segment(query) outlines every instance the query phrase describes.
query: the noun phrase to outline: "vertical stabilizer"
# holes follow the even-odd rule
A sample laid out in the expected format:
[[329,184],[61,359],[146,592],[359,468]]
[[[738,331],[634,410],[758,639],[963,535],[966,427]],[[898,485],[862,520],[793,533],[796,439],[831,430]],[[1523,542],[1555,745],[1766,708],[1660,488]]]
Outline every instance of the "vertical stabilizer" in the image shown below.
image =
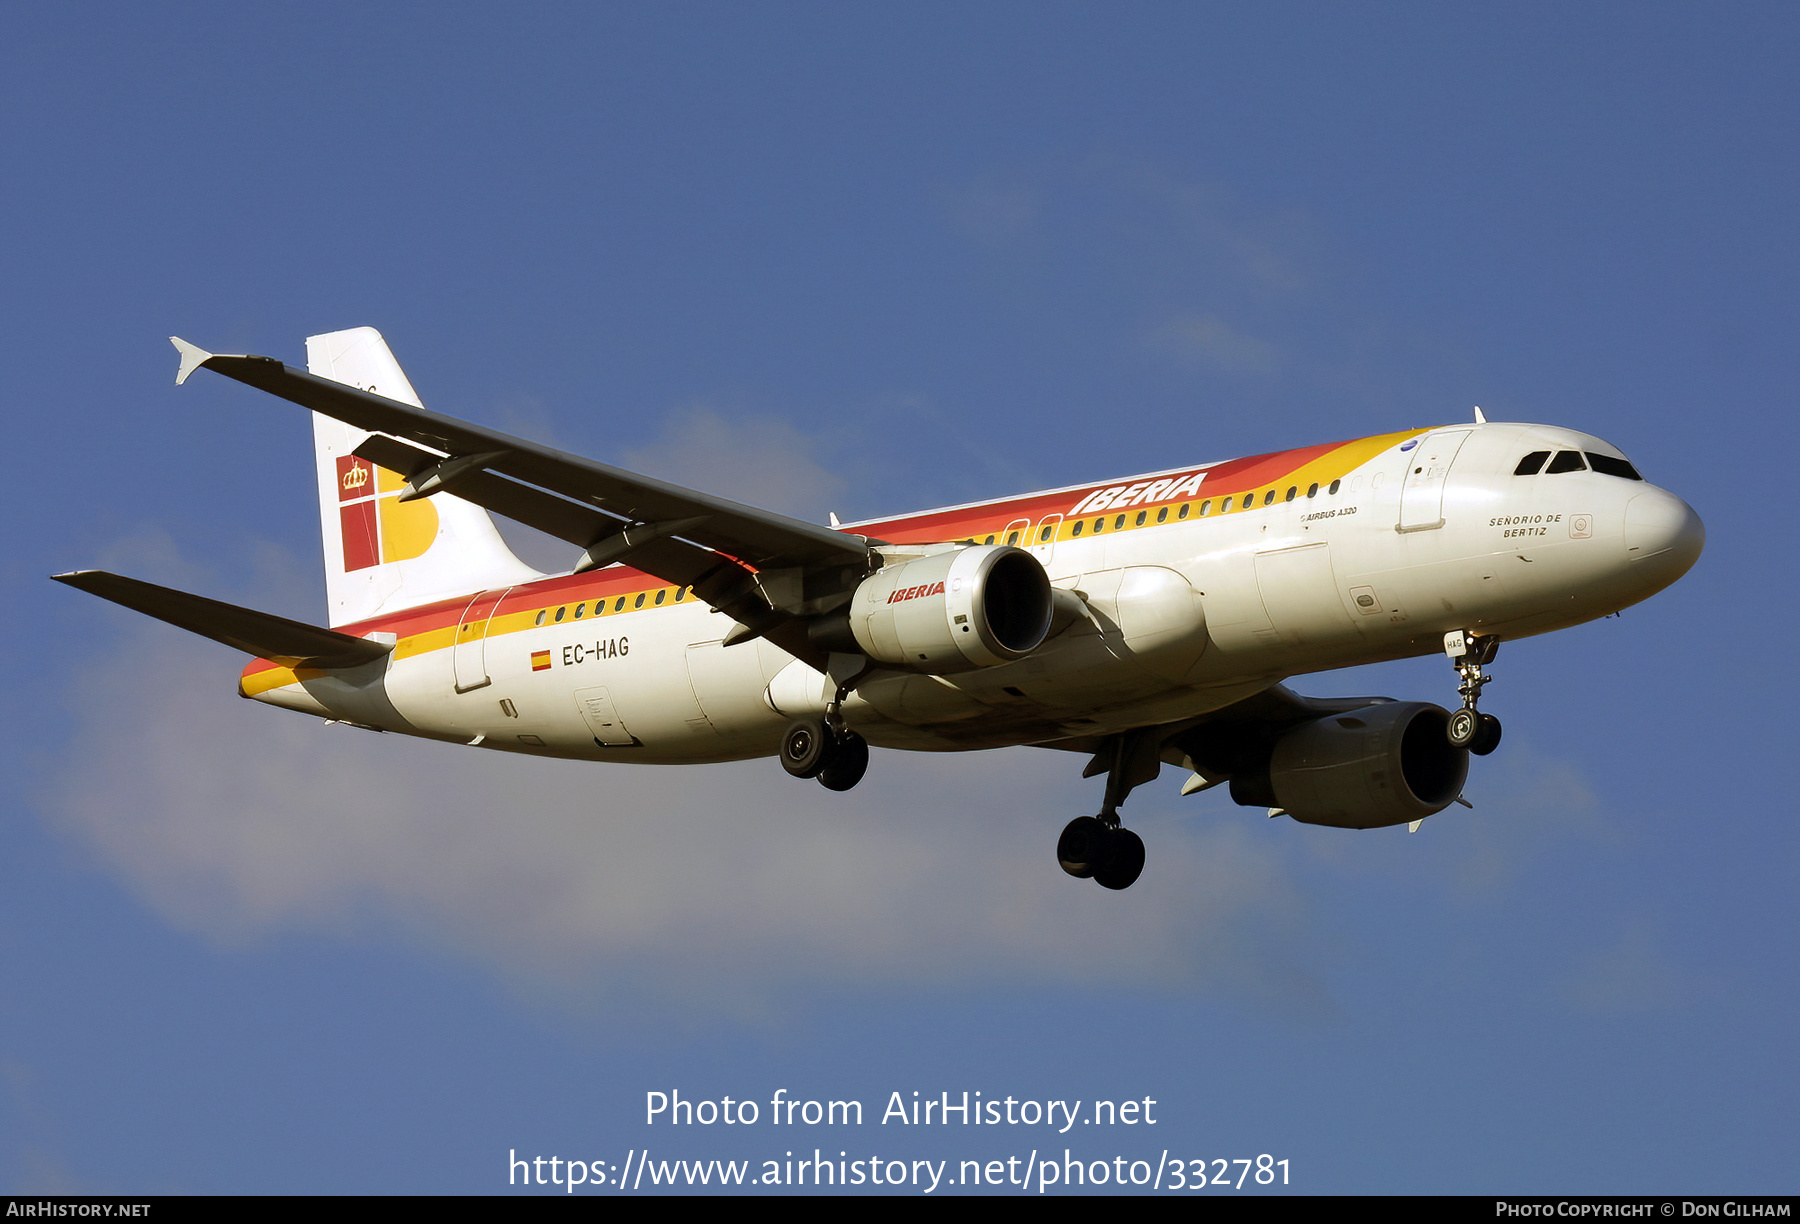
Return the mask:
[[[406,482],[399,474],[378,468],[352,454],[369,434],[315,413],[314,430],[330,626],[337,626],[452,597],[514,585],[541,576],[512,554],[484,509],[444,493],[407,502],[397,500]],[[379,332],[366,326],[307,338],[308,372],[421,408],[422,403]]]

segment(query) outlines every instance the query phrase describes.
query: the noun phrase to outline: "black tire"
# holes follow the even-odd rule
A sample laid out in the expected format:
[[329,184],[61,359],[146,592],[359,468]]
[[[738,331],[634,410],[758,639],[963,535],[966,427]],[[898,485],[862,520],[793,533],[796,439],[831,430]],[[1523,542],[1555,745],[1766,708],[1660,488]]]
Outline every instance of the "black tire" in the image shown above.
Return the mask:
[[839,792],[850,790],[862,780],[869,762],[869,749],[866,740],[856,732],[845,730],[836,735],[836,745],[828,761],[818,775],[818,780],[826,789]]
[[1450,713],[1446,725],[1446,737],[1451,746],[1468,749],[1477,736],[1480,725],[1477,712],[1467,707],[1462,707]]
[[784,733],[781,746],[781,762],[784,769],[792,776],[799,778],[816,778],[830,762],[835,741],[825,724],[820,720],[800,719],[790,724]]
[[1066,826],[1059,839],[1057,853],[1060,865],[1066,873],[1077,878],[1088,878],[1094,875],[1094,862],[1103,856],[1109,830],[1097,817],[1088,816],[1075,819]]
[[1486,713],[1479,715],[1477,732],[1469,746],[1470,752],[1476,755],[1483,756],[1490,754],[1497,748],[1501,740],[1502,728],[1497,717]]
[[1139,877],[1145,862],[1145,849],[1141,838],[1128,828],[1109,829],[1101,862],[1095,865],[1093,877],[1097,884],[1112,890],[1122,890],[1131,886]]

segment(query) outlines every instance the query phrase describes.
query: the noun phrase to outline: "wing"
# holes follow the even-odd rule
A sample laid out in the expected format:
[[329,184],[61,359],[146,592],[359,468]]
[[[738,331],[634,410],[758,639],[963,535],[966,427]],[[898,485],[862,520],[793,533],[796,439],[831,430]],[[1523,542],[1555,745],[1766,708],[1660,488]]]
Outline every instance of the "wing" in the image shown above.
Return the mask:
[[409,477],[409,496],[424,496],[453,486],[457,496],[568,541],[586,551],[578,570],[619,560],[671,582],[692,586],[698,595],[756,633],[769,633],[790,649],[804,638],[775,631],[817,608],[807,605],[808,587],[834,594],[843,583],[811,581],[822,571],[853,571],[858,579],[871,568],[869,540],[620,469],[303,372],[268,357],[215,355],[171,336],[182,357],[177,383],[204,367],[373,434],[357,454]]
[[1279,683],[1217,710],[1179,722],[1144,727],[1109,736],[1083,736],[1043,743],[1040,747],[1094,754],[1082,775],[1089,778],[1118,768],[1129,789],[1158,777],[1162,763],[1191,771],[1194,775],[1183,789],[1185,795],[1266,768],[1270,749],[1281,734],[1298,724],[1393,701],[1388,697],[1311,698],[1296,693]]
[[475,460],[467,469],[494,472],[598,508],[624,522],[650,524],[699,519],[683,536],[761,568],[863,563],[868,551],[865,539],[630,472],[400,402],[292,368],[270,357],[212,355],[171,337],[184,356],[179,382],[198,367],[212,370],[369,432],[386,433],[451,457]]

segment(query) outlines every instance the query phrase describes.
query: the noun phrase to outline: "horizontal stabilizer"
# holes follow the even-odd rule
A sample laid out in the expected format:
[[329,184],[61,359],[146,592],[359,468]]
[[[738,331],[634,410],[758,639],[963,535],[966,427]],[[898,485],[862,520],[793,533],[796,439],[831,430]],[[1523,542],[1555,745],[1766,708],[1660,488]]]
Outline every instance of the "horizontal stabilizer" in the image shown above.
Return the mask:
[[380,659],[392,649],[388,645],[102,571],[80,571],[52,576],[55,580],[244,652],[290,667],[304,666],[325,669],[350,667]]

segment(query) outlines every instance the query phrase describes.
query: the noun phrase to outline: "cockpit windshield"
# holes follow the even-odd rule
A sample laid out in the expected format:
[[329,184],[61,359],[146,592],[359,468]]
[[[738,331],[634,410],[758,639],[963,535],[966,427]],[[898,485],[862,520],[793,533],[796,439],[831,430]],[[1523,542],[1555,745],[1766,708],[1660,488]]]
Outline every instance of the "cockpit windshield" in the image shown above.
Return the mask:
[[1641,481],[1642,477],[1628,460],[1593,452],[1563,450],[1554,453],[1547,451],[1534,451],[1527,454],[1520,460],[1513,473],[1518,476],[1533,476],[1541,472],[1546,475],[1588,470],[1633,481]]

